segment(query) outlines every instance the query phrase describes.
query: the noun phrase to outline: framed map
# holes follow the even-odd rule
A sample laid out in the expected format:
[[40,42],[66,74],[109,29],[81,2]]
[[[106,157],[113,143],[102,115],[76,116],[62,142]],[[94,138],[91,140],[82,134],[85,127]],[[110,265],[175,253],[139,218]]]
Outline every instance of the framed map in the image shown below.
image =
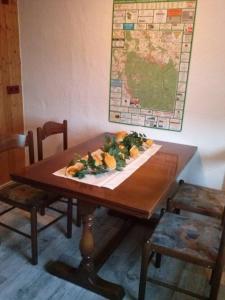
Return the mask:
[[139,0],[135,1],[129,0],[114,0],[113,15],[112,43],[111,64],[110,97],[109,120],[112,122],[178,131],[181,131],[182,127],[190,61],[195,17],[196,12],[197,0],[186,1],[182,0],[159,1],[155,0]]

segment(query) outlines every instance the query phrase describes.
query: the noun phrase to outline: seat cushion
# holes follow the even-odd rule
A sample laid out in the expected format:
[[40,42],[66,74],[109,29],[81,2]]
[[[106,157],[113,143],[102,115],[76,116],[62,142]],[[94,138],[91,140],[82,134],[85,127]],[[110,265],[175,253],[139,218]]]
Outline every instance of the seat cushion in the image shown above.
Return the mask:
[[50,199],[54,200],[57,196],[34,187],[27,185],[13,182],[11,183],[0,190],[0,201],[16,206],[21,206],[25,208],[27,207],[28,208],[32,206],[40,207],[51,202]]
[[223,212],[225,205],[225,191],[221,191],[204,187],[184,183],[180,185],[180,186],[178,191],[174,197],[172,201],[172,206],[182,209],[207,215],[209,216],[221,218],[223,214]]
[[157,253],[157,249],[161,249],[166,255],[165,251],[171,256],[183,258],[184,260],[191,261],[194,263],[199,263],[205,266],[213,266],[216,260],[220,243],[222,231],[221,226],[217,223],[207,219],[207,222],[171,213],[165,213],[161,219],[149,241]]

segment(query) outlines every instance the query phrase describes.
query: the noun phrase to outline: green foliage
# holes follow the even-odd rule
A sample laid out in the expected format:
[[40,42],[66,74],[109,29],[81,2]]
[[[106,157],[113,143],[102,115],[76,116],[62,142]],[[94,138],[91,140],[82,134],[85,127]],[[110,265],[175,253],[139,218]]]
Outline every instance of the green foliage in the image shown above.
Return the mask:
[[74,174],[73,177],[78,177],[80,179],[84,178],[88,173],[89,175],[89,173],[88,169],[85,168],[81,170]]
[[126,136],[123,141],[123,144],[128,151],[134,146],[136,146],[139,150],[143,150],[143,146],[142,148],[143,143],[147,141],[145,134],[139,134],[135,132],[132,132],[132,133]]
[[88,173],[95,175],[96,175],[107,172],[106,166],[104,164],[100,165],[96,165],[96,162],[92,156],[90,152],[88,154],[88,159],[87,164],[89,168],[90,172]]
[[112,155],[111,152],[112,154],[112,151],[118,148],[118,144],[116,142],[115,137],[107,136],[105,136],[105,141],[103,147],[103,151],[106,152]]
[[[126,165],[126,159],[130,159],[130,149],[135,145],[140,151],[143,150],[143,143],[147,140],[145,135],[134,132],[132,132],[125,137],[122,142],[118,143],[114,136],[105,136],[104,144],[102,150],[107,153],[114,157],[116,161],[116,170],[121,171]],[[98,165],[93,157],[89,151],[87,160],[82,159],[81,156],[76,154],[69,164],[68,166],[75,165],[78,161],[84,165],[83,169],[75,173],[73,176],[82,179],[88,174],[98,175],[109,171],[104,161],[104,154],[102,154],[102,164]]]
[[120,148],[120,145],[116,142],[115,137],[106,136],[105,139],[105,143],[103,148],[104,150],[104,152],[108,152],[110,155],[114,156],[114,157],[116,161],[116,169],[118,170],[122,170],[123,166],[124,168],[126,164],[126,157],[125,153],[122,152]]

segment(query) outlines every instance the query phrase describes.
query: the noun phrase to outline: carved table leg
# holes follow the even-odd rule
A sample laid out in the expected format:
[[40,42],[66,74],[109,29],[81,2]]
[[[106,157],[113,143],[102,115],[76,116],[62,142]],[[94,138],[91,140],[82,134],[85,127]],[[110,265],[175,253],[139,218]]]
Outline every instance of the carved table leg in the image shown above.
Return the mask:
[[82,235],[80,243],[80,249],[82,257],[82,261],[77,269],[71,267],[61,262],[49,263],[46,267],[49,272],[56,276],[64,279],[73,283],[81,286],[105,297],[108,299],[117,300],[122,300],[125,294],[122,287],[118,285],[104,280],[97,275],[94,264],[94,260],[93,255],[95,246],[94,245],[94,239],[92,230],[94,215],[93,216],[96,206],[85,203],[80,204],[80,213],[82,217],[83,228]]
[[93,256],[92,256],[94,249],[94,239],[92,229],[94,216],[93,216],[95,208],[95,207],[91,206],[85,207],[87,206],[81,206],[80,211],[83,226],[82,237],[81,235],[80,245],[80,249],[82,257],[83,258],[80,265],[79,269],[81,270],[85,270],[90,273],[94,273],[94,267]]

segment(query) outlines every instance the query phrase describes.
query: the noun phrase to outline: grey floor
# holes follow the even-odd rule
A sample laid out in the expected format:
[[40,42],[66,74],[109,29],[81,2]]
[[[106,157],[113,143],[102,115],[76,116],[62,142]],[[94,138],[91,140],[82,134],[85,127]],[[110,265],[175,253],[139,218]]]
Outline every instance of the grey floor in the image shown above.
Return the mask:
[[[100,300],[104,298],[55,277],[47,273],[44,267],[48,261],[59,259],[72,265],[76,266],[80,261],[79,242],[81,230],[74,225],[73,230],[73,238],[69,240],[65,238],[65,218],[39,235],[39,265],[33,266],[29,263],[30,251],[30,241],[4,228],[0,227],[0,300],[63,300],[75,299],[78,300]],[[129,233],[118,249],[114,252],[99,273],[104,279],[118,283],[124,287],[126,293],[125,300],[137,299],[138,286],[139,282],[141,242],[143,238],[144,227],[140,225],[136,225]],[[169,280],[177,285],[202,293],[207,293],[208,289],[208,285],[207,280],[210,274],[205,270],[192,265],[187,265],[182,262],[164,257],[161,268],[156,270],[153,266],[148,269],[152,276]],[[98,209],[94,230],[96,239],[96,245],[102,246],[105,239],[113,235],[121,224],[121,220],[114,217],[109,217],[103,209]],[[159,300],[188,300],[193,298],[173,292],[165,288],[161,288],[147,283],[147,288],[146,299]],[[28,222],[29,218],[28,214],[15,209],[6,216],[1,217],[1,221],[6,221],[24,230],[29,230]],[[222,278],[219,300],[225,300],[225,280]],[[39,218],[40,224],[44,224],[52,218],[49,216]],[[4,207],[0,205],[0,211]]]

